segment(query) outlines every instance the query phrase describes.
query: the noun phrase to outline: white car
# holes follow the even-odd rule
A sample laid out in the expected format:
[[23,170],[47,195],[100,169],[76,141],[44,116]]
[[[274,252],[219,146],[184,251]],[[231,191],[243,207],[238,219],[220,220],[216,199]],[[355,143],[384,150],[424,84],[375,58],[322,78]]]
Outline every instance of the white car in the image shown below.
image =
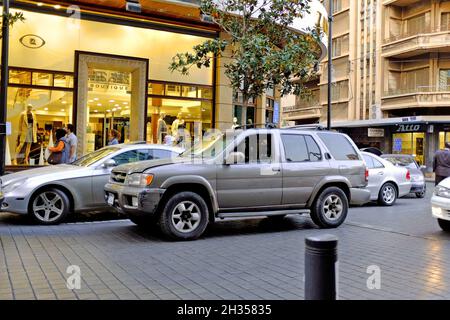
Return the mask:
[[450,178],[447,178],[437,185],[431,199],[432,209],[432,213],[433,217],[437,218],[440,227],[445,231],[450,231]]
[[370,201],[378,201],[379,204],[385,206],[391,206],[395,203],[396,199],[404,196],[410,193],[412,184],[410,171],[406,168],[396,166],[390,162],[380,157],[368,152],[362,152],[363,157],[369,170],[368,185],[367,187],[371,194]]

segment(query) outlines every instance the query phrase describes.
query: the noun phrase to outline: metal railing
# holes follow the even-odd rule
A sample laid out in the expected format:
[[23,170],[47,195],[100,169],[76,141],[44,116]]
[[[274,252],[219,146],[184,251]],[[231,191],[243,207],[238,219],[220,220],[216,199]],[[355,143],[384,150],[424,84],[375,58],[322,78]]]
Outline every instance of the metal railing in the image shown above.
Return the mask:
[[442,25],[436,28],[431,28],[431,26],[424,26],[418,31],[411,32],[407,31],[402,32],[396,35],[390,37],[383,40],[383,43],[386,44],[400,40],[415,36],[419,36],[423,34],[431,34],[441,32],[445,32],[450,31],[450,24],[446,25]]
[[384,93],[385,96],[394,96],[408,94],[432,93],[449,92],[450,92],[450,85],[439,85],[435,86],[418,86],[414,88],[401,88],[393,89],[389,90]]

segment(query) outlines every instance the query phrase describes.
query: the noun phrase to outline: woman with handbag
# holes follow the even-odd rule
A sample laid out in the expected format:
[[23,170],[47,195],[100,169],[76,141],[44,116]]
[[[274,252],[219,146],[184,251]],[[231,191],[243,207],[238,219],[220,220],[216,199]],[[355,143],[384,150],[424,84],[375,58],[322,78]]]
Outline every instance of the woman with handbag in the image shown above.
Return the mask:
[[55,164],[53,165],[60,164],[69,163],[70,159],[70,153],[69,146],[66,139],[66,131],[63,129],[58,129],[55,134],[56,136],[56,140],[55,147],[50,147],[48,148],[51,153],[50,157],[48,159],[48,163],[51,164]]

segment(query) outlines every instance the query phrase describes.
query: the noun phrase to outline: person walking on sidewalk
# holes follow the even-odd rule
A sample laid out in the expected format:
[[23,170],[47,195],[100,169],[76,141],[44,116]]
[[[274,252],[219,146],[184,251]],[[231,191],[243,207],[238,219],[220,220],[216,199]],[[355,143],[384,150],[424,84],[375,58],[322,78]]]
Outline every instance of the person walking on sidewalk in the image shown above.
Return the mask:
[[445,145],[445,149],[437,151],[434,157],[433,168],[434,173],[435,171],[435,185],[437,185],[443,180],[450,176],[450,142],[446,142]]
[[78,141],[76,136],[74,133],[74,129],[75,129],[73,124],[68,124],[67,127],[67,135],[66,139],[69,146],[69,163],[71,163],[77,160],[77,156],[76,152],[77,148],[77,143]]

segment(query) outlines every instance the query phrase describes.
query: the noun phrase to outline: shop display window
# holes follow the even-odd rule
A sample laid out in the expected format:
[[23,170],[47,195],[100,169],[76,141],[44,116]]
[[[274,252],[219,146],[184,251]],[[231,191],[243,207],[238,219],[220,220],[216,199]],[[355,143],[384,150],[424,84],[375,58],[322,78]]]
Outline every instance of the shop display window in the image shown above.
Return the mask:
[[421,132],[414,133],[398,133],[393,135],[393,154],[400,154],[413,155],[420,166],[421,165],[425,164],[425,133]]

